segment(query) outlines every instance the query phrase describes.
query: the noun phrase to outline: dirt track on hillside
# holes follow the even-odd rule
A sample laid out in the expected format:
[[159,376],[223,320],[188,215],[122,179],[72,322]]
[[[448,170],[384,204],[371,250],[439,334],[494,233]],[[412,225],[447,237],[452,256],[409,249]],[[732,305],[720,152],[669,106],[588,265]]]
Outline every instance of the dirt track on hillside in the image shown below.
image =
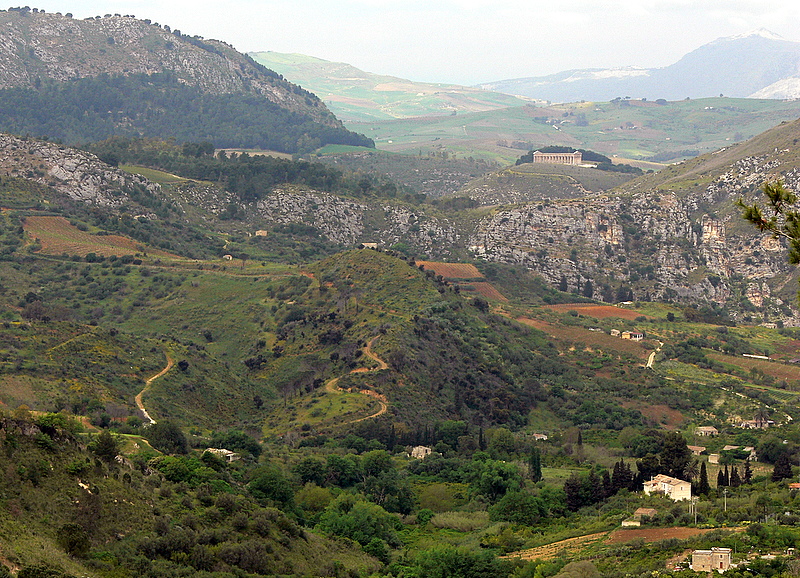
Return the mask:
[[[347,391],[351,393],[359,393],[374,398],[379,404],[379,410],[373,414],[341,424],[346,425],[376,418],[388,411],[388,399],[383,395],[369,389],[364,389],[358,390],[350,389],[346,390],[339,388],[337,384],[343,376],[339,376],[329,380],[325,385],[326,391],[333,393],[337,391]],[[372,350],[372,346],[379,336],[371,338],[362,351],[365,355],[377,363],[379,367],[373,368],[358,368],[353,370],[347,374],[375,372],[388,369],[388,364],[382,359],[377,356]]]
[[159,378],[166,374],[173,366],[174,362],[171,356],[168,352],[165,352],[167,363],[165,367],[156,374],[146,380],[144,388],[136,395],[135,400],[137,407],[142,413],[144,416],[146,425],[153,424],[157,422],[152,418],[144,407],[142,399],[144,394],[154,380]]

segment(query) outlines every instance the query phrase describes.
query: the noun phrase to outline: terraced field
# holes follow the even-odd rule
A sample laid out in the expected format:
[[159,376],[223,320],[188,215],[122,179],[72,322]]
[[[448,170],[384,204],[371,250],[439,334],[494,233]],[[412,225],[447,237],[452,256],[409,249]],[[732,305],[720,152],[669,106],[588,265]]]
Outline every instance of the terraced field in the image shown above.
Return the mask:
[[490,283],[486,280],[480,271],[473,264],[439,262],[425,261],[416,261],[416,266],[432,271],[437,275],[441,275],[446,280],[458,282],[462,285],[462,290],[468,292],[474,292],[489,300],[502,301],[509,301],[506,297]]
[[27,234],[38,241],[41,246],[38,252],[48,255],[59,255],[63,254],[85,256],[90,253],[105,256],[115,255],[119,256],[146,253],[154,256],[174,258],[178,257],[165,251],[159,250],[119,235],[93,235],[74,226],[65,217],[55,216],[27,216],[24,222],[24,229]]

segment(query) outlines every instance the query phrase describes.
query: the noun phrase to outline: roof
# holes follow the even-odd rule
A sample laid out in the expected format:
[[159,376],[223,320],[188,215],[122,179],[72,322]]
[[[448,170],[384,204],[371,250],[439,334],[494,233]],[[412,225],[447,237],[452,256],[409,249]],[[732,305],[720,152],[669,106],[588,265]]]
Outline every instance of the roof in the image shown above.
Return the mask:
[[664,483],[673,486],[681,484],[689,484],[689,482],[661,474],[658,474],[649,481],[645,481],[644,484],[651,484]]
[[654,508],[646,508],[642,507],[637,509],[632,516],[653,516],[657,514],[657,510]]

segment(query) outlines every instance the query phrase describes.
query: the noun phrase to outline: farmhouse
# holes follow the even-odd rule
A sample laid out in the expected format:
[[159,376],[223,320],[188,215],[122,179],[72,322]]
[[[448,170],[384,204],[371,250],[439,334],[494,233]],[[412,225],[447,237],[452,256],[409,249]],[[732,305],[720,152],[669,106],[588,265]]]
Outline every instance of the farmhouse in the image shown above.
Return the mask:
[[714,570],[719,572],[723,572],[729,569],[731,565],[731,549],[727,548],[715,548],[708,550],[695,550],[692,554],[692,560],[691,569],[695,572],[710,572]]
[[719,435],[718,430],[713,426],[700,426],[695,429],[695,435],[705,437],[711,437]]
[[659,474],[643,484],[644,493],[648,495],[655,493],[663,494],[675,501],[687,500],[691,499],[691,483],[687,481],[682,480],[661,474]]
[[640,332],[632,331],[626,331],[621,333],[621,338],[636,341],[640,341],[644,339],[644,334]]
[[697,446],[687,445],[687,448],[691,451],[694,456],[698,456],[702,454],[706,449],[706,447],[701,446]]
[[566,165],[580,165],[582,162],[582,153],[577,151],[572,153],[545,153],[538,151],[533,151],[533,163],[565,164]]
[[432,451],[431,447],[423,446],[414,446],[411,451],[411,457],[417,459],[423,459],[427,457]]
[[618,329],[611,329],[610,334],[612,336],[619,337],[621,334],[620,330]]

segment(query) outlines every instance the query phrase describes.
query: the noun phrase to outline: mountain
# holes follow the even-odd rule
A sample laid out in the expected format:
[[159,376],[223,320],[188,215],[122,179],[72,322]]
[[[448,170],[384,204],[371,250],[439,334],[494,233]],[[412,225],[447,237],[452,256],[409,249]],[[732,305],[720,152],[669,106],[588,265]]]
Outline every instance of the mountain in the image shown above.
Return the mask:
[[397,119],[422,116],[454,114],[492,110],[523,105],[527,100],[481,89],[455,85],[422,83],[396,77],[365,72],[349,64],[328,61],[313,57],[297,54],[286,54],[266,51],[249,53],[254,60],[302,85],[316,94],[344,121],[367,121],[377,119]]
[[763,29],[746,34],[718,39],[691,52],[672,65],[656,69],[634,68],[573,70],[543,77],[522,78],[481,84],[481,88],[556,102],[595,101],[607,101],[619,97],[676,100],[717,96],[768,98],[795,98],[798,94],[796,87],[800,66],[800,43],[786,40]]
[[169,27],[119,14],[76,20],[69,15],[53,14],[25,7],[0,12],[0,125],[4,130],[46,136],[72,143],[100,140],[116,134],[145,135],[183,140],[209,140],[221,147],[270,148],[286,152],[308,151],[327,143],[370,145],[370,140],[347,131],[338,119],[312,94],[252,60],[224,42],[186,35]]

